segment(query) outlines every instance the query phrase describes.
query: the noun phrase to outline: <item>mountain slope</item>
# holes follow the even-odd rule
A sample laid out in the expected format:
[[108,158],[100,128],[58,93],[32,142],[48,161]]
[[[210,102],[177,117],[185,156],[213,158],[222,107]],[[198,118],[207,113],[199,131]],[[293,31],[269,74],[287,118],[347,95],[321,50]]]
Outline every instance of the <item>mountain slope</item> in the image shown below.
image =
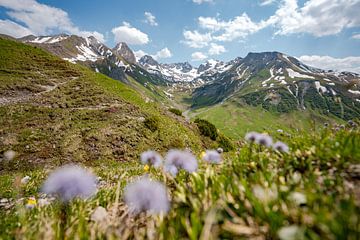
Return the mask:
[[202,144],[197,128],[163,109],[153,103],[146,103],[145,99],[137,92],[120,82],[91,71],[84,67],[66,62],[38,48],[13,41],[0,38],[0,77],[1,85],[0,92],[1,96],[0,103],[0,153],[12,149],[17,153],[16,160],[7,165],[1,164],[1,169],[15,169],[25,166],[32,168],[46,164],[62,164],[66,162],[90,162],[109,159],[120,160],[136,159],[140,152],[150,148],[164,151],[171,147],[180,148],[189,147],[195,150],[199,149]]
[[351,73],[338,73],[312,68],[303,64],[296,59],[277,52],[267,52],[263,53],[249,53],[245,58],[240,60],[228,70],[223,72],[218,72],[208,77],[201,77],[208,83],[195,90],[193,94],[193,107],[210,106],[227,100],[231,98],[237,98],[252,106],[260,106],[267,110],[282,113],[286,113],[300,110],[304,110],[308,108],[319,111],[325,115],[331,115],[348,120],[360,116],[360,85],[358,81],[359,75]]

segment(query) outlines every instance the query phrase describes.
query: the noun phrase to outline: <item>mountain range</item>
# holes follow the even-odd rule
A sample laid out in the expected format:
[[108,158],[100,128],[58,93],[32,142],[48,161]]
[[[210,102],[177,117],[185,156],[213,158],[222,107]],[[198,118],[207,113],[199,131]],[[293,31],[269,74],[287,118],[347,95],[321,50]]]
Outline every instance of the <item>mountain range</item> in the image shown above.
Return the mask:
[[93,37],[84,38],[79,36],[62,34],[51,36],[28,36],[17,40],[25,43],[42,48],[72,63],[79,63],[105,75],[133,86],[145,94],[151,92],[151,98],[179,108],[191,110],[214,106],[228,102],[237,102],[237,104],[257,107],[270,112],[282,114],[297,111],[314,111],[321,115],[346,120],[360,117],[360,75],[355,73],[327,71],[307,66],[295,58],[278,52],[249,53],[245,58],[240,57],[228,62],[209,60],[197,67],[192,66],[189,62],[168,64],[160,63],[151,56],[147,55],[137,59],[126,43],[118,43],[114,48],[110,48]]

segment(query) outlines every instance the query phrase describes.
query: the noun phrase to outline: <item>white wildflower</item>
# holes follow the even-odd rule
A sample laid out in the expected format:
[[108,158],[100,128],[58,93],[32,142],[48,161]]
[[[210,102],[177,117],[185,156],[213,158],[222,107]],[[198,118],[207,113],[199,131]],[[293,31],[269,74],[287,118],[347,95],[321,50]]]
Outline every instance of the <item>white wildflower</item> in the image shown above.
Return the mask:
[[66,202],[71,200],[77,197],[85,199],[92,196],[96,193],[96,178],[93,174],[82,168],[78,166],[72,165],[67,165],[52,172],[45,182],[42,188],[42,191],[47,194],[56,194],[61,200]]
[[197,160],[195,156],[191,153],[187,151],[174,150],[170,150],[167,154],[165,158],[165,170],[171,170],[175,173],[174,168],[176,166],[177,170],[182,169],[190,173],[194,172],[197,170],[198,166]]
[[272,145],[273,149],[274,149],[280,152],[288,153],[289,152],[289,148],[288,145],[280,141],[279,141]]
[[7,150],[9,151],[4,152],[4,159],[8,161],[10,161],[14,159],[16,155],[16,152],[12,150]]
[[27,184],[30,180],[31,179],[30,176],[25,176],[25,177],[21,179],[21,184]]
[[91,215],[91,220],[95,222],[100,222],[104,221],[108,217],[108,213],[105,208],[104,208],[100,206],[98,206],[93,212]]
[[266,203],[274,200],[277,198],[278,194],[276,187],[274,186],[271,188],[264,188],[259,185],[255,185],[252,190],[255,197],[262,201]]
[[161,156],[161,155],[154,151],[145,151],[147,152],[143,152],[140,157],[141,161],[142,164],[146,164],[152,166],[156,168],[160,167],[162,164],[163,160]]
[[218,164],[222,161],[221,155],[220,155],[218,151],[212,150],[207,150],[204,156],[203,155],[203,160],[209,163]]
[[165,213],[169,211],[170,205],[169,199],[167,193],[166,187],[160,182],[151,180],[145,177],[144,177],[139,180],[126,186],[125,191],[125,202],[129,207],[131,212],[136,213],[143,211],[148,211],[151,213],[158,213],[162,212]]

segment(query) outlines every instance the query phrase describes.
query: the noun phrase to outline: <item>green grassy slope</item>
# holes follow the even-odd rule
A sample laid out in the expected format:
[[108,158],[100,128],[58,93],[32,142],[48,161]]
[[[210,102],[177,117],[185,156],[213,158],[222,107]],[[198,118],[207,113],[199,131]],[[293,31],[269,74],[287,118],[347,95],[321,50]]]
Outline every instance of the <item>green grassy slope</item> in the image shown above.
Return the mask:
[[[10,149],[17,152],[16,160],[9,166],[1,165],[1,169],[18,169],[24,166],[31,167],[47,164],[60,164],[72,161],[91,163],[96,160],[128,160],[136,158],[141,151],[150,148],[165,151],[169,148],[175,147],[182,148],[189,147],[196,151],[203,145],[196,127],[187,123],[181,118],[176,118],[170,113],[162,109],[156,103],[147,103],[139,93],[118,81],[109,78],[91,71],[84,67],[72,64],[55,57],[40,49],[9,40],[0,39],[0,95],[0,153]],[[147,119],[155,119],[155,129],[146,125]]]
[[260,107],[256,107],[250,106],[244,103],[240,103],[235,100],[229,100],[223,104],[219,104],[211,107],[201,108],[191,112],[190,115],[193,118],[201,118],[209,120],[211,122],[225,134],[233,139],[241,139],[248,131],[275,131],[279,129],[292,133],[296,133],[299,130],[304,130],[308,131],[316,127],[322,126],[326,122],[342,122],[342,120],[332,117],[328,117],[311,110],[305,111],[299,111],[281,114],[274,112],[268,111]]

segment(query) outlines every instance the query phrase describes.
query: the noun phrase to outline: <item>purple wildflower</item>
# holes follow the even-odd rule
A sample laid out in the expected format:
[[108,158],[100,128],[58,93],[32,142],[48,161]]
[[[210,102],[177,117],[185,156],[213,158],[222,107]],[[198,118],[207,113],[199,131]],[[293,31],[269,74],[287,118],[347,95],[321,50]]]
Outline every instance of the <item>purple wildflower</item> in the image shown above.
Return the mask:
[[219,164],[220,163],[222,159],[220,153],[219,155],[218,151],[212,150],[207,150],[203,158],[204,161],[215,164]]
[[272,138],[268,135],[264,134],[258,134],[257,139],[255,141],[257,144],[262,145],[267,147],[271,147],[273,142]]
[[169,199],[167,193],[166,187],[161,183],[157,181],[153,181],[145,177],[144,177],[139,180],[126,186],[125,191],[125,202],[129,207],[131,212],[136,213],[143,211],[148,211],[152,213],[168,212],[170,205]]
[[156,168],[160,167],[162,164],[163,159],[162,159],[161,155],[154,151],[145,151],[147,152],[143,152],[140,157],[142,164],[145,164],[153,166]]
[[260,134],[256,132],[250,132],[245,135],[245,140],[252,143],[256,142],[256,141],[258,138]]
[[289,152],[289,148],[288,145],[280,141],[279,141],[274,144],[273,145],[273,149],[278,150],[276,151],[288,153]]
[[93,174],[78,166],[74,165],[66,165],[51,173],[45,182],[42,188],[42,191],[47,194],[57,194],[60,199],[65,202],[69,201],[77,197],[85,199],[95,194],[96,190],[96,178]]
[[167,154],[165,158],[165,169],[168,170],[172,170],[174,173],[174,169],[172,166],[176,167],[178,169],[176,170],[183,169],[190,173],[195,172],[197,169],[198,165],[196,157],[191,153],[187,151],[174,150],[170,150]]

